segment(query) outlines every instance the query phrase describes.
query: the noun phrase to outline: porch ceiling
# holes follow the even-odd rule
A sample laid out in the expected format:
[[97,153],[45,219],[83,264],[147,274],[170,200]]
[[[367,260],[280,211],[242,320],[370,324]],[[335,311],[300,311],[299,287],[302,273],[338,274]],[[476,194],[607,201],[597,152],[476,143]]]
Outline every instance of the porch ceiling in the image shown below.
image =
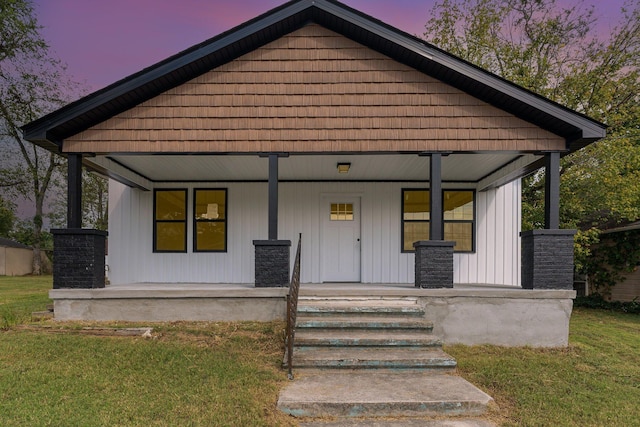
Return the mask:
[[[153,182],[174,181],[223,181],[268,180],[268,159],[254,155],[112,155],[86,159],[85,163],[104,163],[106,159],[136,174]],[[392,154],[388,155],[294,155],[279,159],[279,179],[284,180],[328,180],[353,181],[362,180],[427,181],[429,176],[429,158],[411,154]],[[513,153],[472,154],[452,154],[443,158],[443,182],[478,182],[487,176],[521,158],[521,154]],[[338,174],[337,163],[351,163],[349,174]],[[538,157],[531,156],[531,161],[535,161]]]

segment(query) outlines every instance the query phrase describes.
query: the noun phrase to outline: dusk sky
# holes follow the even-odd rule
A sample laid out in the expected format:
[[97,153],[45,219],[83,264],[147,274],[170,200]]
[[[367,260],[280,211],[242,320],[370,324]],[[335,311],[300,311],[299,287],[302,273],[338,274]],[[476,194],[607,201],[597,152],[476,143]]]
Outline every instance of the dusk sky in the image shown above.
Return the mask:
[[[89,92],[99,89],[244,22],[284,3],[284,0],[111,0],[105,1],[83,0],[34,0],[35,9],[44,37],[50,45],[55,56],[67,64],[69,74],[77,81],[85,84]],[[434,0],[343,0],[346,4],[411,34],[422,35],[424,26],[429,16]],[[599,31],[608,31],[618,17],[623,0],[586,0],[585,4],[596,3],[596,14],[600,23]]]

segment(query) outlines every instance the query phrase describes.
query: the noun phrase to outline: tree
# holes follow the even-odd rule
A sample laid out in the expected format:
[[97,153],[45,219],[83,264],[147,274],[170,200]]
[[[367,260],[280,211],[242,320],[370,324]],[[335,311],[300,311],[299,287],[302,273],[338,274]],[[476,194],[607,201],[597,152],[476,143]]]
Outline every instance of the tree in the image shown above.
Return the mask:
[[[608,137],[564,157],[561,163],[561,225],[567,228],[578,228],[575,243],[575,257],[577,270],[588,274],[597,287],[605,288],[615,282],[627,269],[640,261],[637,240],[618,245],[603,244],[600,240],[600,230],[640,218],[640,1],[632,0],[624,5],[621,20],[608,36],[593,34],[596,21],[592,8],[584,8],[581,2],[564,8],[554,0],[443,0],[434,6],[434,17],[427,23],[425,36],[436,45],[501,76],[564,105],[609,124]],[[523,181],[523,229],[542,228],[544,219],[544,175],[539,171]],[[622,254],[625,262],[618,262]]]
[[[106,231],[108,227],[108,183],[107,179],[99,175],[83,170],[82,201],[82,223],[83,227]],[[59,227],[66,227],[66,193],[57,193],[55,198],[50,204],[53,208],[48,216],[52,226]]]
[[65,163],[63,158],[22,140],[20,126],[64,105],[68,100],[68,96],[76,90],[75,85],[65,78],[63,64],[49,55],[47,44],[39,33],[40,28],[34,15],[30,0],[0,0],[0,138],[8,144],[4,152],[2,177],[4,182],[12,183],[9,194],[14,196],[21,195],[33,201],[35,206],[35,214],[32,221],[34,256],[33,274],[41,274],[40,252],[43,241],[42,229],[45,201],[52,188],[59,184],[61,178],[60,167]]
[[15,220],[15,216],[13,207],[10,203],[6,201],[0,196],[0,237],[8,237],[13,227]]
[[106,231],[108,227],[108,211],[107,207],[108,197],[108,181],[104,177],[91,173],[85,171],[83,179],[82,198],[83,220],[83,224],[88,227],[100,230]]
[[[602,228],[640,218],[640,1],[633,0],[625,4],[620,22],[608,36],[593,33],[596,21],[592,8],[579,3],[564,8],[555,0],[443,0],[433,5],[433,18],[427,22],[425,37],[431,42],[460,57],[564,105],[604,122],[610,126],[607,138],[565,157],[561,164],[561,222],[563,227],[581,229]],[[538,173],[526,178],[523,185],[523,229],[541,227],[543,219],[544,176]]]

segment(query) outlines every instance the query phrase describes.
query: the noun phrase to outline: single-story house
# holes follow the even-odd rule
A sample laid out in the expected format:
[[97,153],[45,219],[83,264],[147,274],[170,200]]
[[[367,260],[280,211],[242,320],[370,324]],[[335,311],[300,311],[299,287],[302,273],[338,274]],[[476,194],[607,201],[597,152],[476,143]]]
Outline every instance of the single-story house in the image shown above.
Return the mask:
[[[333,0],[294,0],[83,98],[23,127],[25,139],[68,158],[68,229],[57,230],[53,297],[60,318],[161,319],[275,318],[284,316],[282,301],[293,261],[290,244],[302,233],[301,291],[340,294],[338,282],[369,296],[381,292],[442,298],[484,296],[523,303],[503,312],[556,320],[533,306],[544,302],[562,315],[558,328],[566,339],[572,292],[573,230],[559,230],[559,157],[604,137],[606,126],[479,68],[413,36]],[[109,287],[104,288],[102,232],[80,228],[81,167],[109,176]],[[521,233],[521,177],[545,166],[546,173],[546,229]],[[251,307],[240,304],[241,295],[264,298]],[[215,294],[235,300],[208,308]],[[478,316],[500,312],[489,303]],[[496,325],[512,325],[510,318],[497,316]],[[473,312],[464,310],[466,323],[475,324]],[[273,306],[266,303],[269,295],[278,297]]]

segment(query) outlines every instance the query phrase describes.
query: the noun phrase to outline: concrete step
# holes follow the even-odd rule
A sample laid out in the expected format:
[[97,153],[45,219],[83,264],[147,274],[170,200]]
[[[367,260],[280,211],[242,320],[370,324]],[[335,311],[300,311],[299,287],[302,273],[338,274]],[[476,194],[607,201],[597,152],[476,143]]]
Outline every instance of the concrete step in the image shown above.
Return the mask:
[[301,374],[281,391],[277,406],[281,411],[297,417],[414,417],[437,416],[477,416],[485,413],[491,397],[460,377],[423,372],[403,371],[386,372],[370,371],[351,371],[329,370],[318,374],[306,375]]
[[300,296],[299,301],[300,304],[331,305],[361,306],[372,305],[397,306],[417,305],[417,298],[409,297],[385,297],[381,296],[373,297],[362,296],[356,297],[330,297]]
[[364,314],[347,316],[339,316],[327,314],[326,316],[300,316],[298,317],[296,326],[298,330],[308,328],[343,329],[366,329],[370,328],[377,329],[418,329],[427,332],[431,332],[434,326],[430,323],[416,318],[412,316],[383,316],[385,317]]
[[[456,368],[456,360],[441,350],[442,340],[432,335],[433,325],[424,320],[424,312],[415,299],[353,298],[307,298],[299,302],[293,357],[293,366],[296,371],[296,380],[280,392],[278,407],[281,411],[298,417],[349,417],[342,420],[360,420],[362,426],[387,425],[370,423],[375,419],[387,418],[402,419],[398,425],[410,419],[420,418],[419,425],[428,417],[475,417],[483,414],[492,399],[487,395],[460,377],[446,375]],[[348,425],[339,420],[334,426]],[[483,426],[483,424],[469,424],[469,426]]]
[[52,304],[48,304],[47,303],[45,311],[40,311],[32,312],[31,317],[32,321],[40,321],[52,319],[54,318],[54,305]]
[[345,347],[349,346],[406,347],[416,346],[433,347],[441,346],[442,343],[440,339],[422,331],[388,331],[371,329],[369,330],[344,330],[332,329],[318,330],[302,329],[296,331],[294,343],[296,347],[319,346],[326,346]]
[[42,311],[32,312],[31,316],[31,320],[34,321],[39,321],[53,319],[54,315],[53,311],[47,311],[49,310],[45,311]]
[[456,360],[440,349],[436,348],[404,347],[392,349],[377,347],[344,347],[340,348],[326,347],[307,347],[294,349],[294,368],[299,369],[324,369],[328,368],[351,369],[404,369],[450,371],[456,367]]
[[324,421],[326,420],[299,423],[299,427],[498,427],[495,423],[484,419],[460,417],[445,419],[439,417],[430,419],[422,417],[410,419],[405,418],[392,420],[380,418],[343,419],[339,421]]
[[343,305],[305,304],[298,304],[298,313],[304,315],[310,316],[341,315],[339,314],[348,315],[356,314],[385,316],[392,315],[417,316],[421,317],[424,316],[424,310],[416,305],[400,305],[390,306],[377,304],[375,305],[357,305],[353,306]]
[[375,297],[355,297],[353,298],[345,297],[323,298],[315,297],[299,298],[298,307],[298,317],[313,317],[317,316],[344,317],[361,316],[376,317],[380,316],[391,317],[424,316],[424,309],[418,304],[416,298],[397,298]]

